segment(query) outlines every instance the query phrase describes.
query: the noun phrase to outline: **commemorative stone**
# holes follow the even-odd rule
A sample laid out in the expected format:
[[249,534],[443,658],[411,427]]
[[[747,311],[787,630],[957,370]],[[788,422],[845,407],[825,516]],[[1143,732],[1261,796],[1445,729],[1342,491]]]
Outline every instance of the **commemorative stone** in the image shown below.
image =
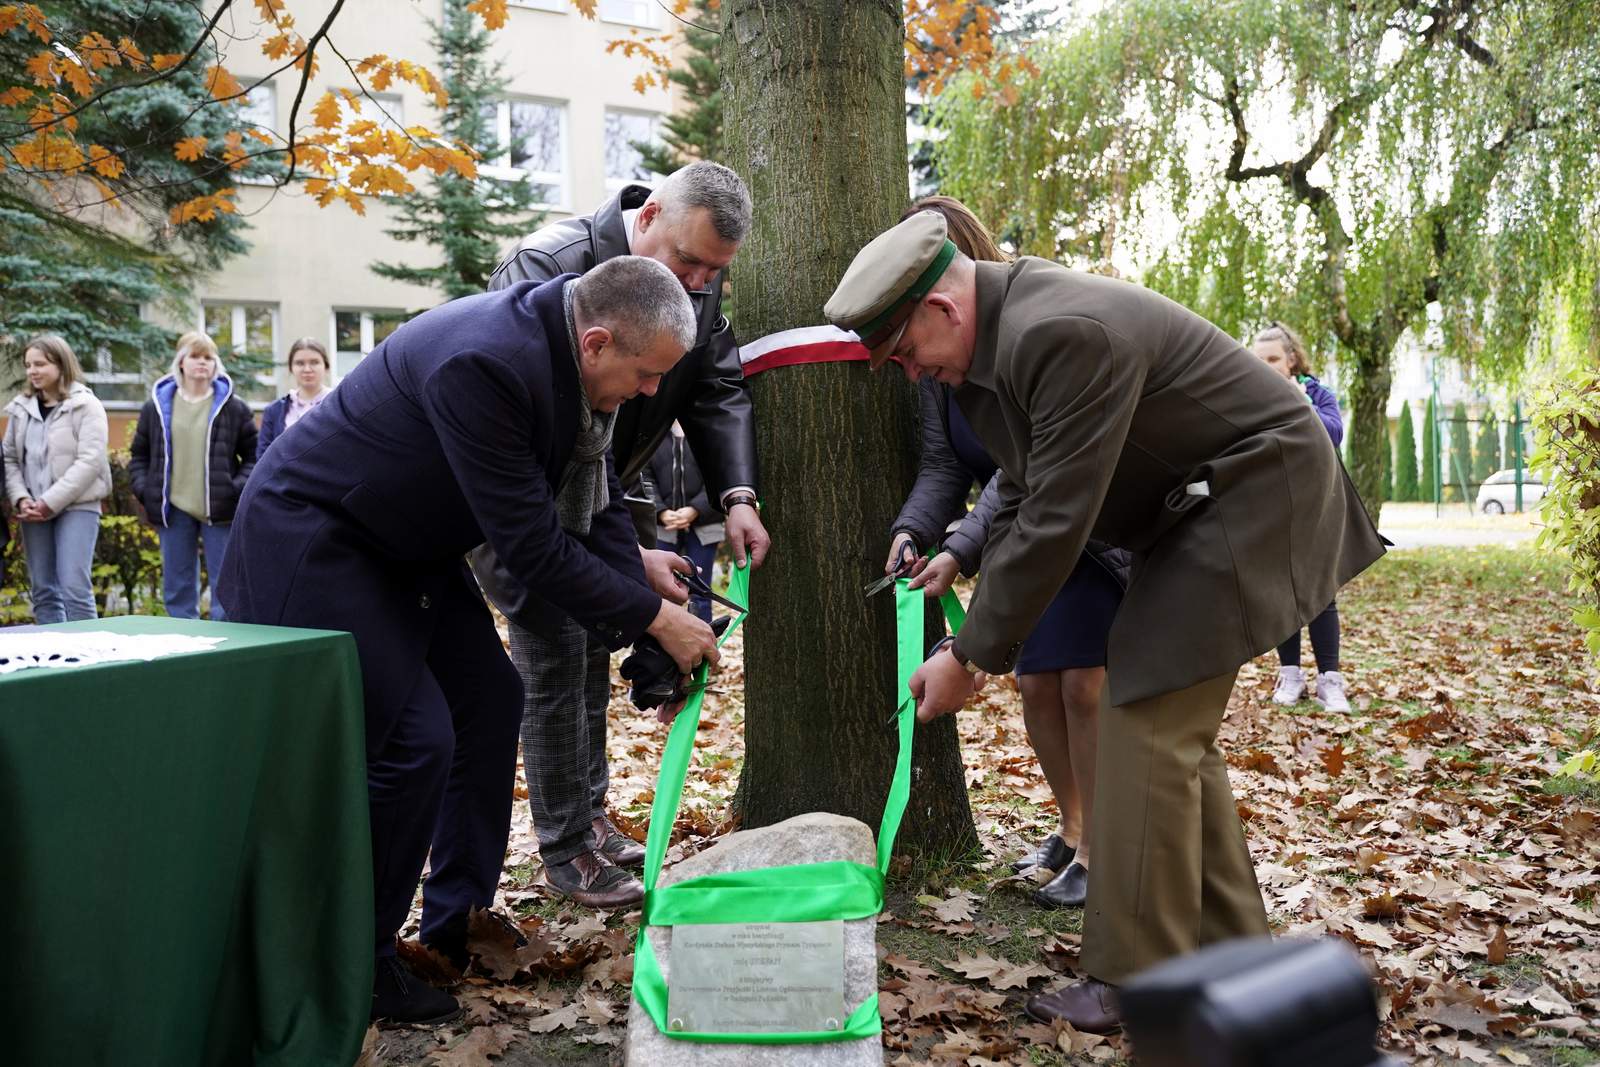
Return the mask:
[[[846,1017],[877,990],[876,917],[848,921],[706,925],[648,929],[647,934],[667,982],[669,1025],[686,1031],[735,1032],[808,1031],[841,1028]],[[810,813],[767,827],[733,833],[712,847],[663,872],[659,885],[666,886],[704,875],[800,864],[847,861],[873,866],[877,858],[872,832],[857,820],[825,813]],[[682,1067],[708,1065],[880,1067],[884,1055],[879,1037],[801,1044],[706,1043],[664,1036],[637,1002],[631,1002],[628,1024],[626,1062],[632,1067]]]

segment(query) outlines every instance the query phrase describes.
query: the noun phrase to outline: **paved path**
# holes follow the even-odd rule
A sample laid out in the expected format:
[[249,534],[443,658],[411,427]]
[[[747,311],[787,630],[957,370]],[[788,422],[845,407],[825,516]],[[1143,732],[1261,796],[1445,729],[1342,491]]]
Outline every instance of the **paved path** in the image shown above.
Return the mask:
[[1470,514],[1462,504],[1445,505],[1436,517],[1433,504],[1391,504],[1384,505],[1379,524],[1380,532],[1402,549],[1435,546],[1461,547],[1484,546],[1512,546],[1531,542],[1539,531],[1536,513],[1490,516]]

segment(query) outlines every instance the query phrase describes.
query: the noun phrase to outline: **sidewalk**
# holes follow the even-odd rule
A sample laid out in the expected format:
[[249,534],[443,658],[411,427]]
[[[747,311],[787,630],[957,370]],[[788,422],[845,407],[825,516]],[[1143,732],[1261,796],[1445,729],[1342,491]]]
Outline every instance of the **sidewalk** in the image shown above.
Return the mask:
[[1520,514],[1486,515],[1473,513],[1467,505],[1458,503],[1440,505],[1437,510],[1432,503],[1391,503],[1383,505],[1378,529],[1400,549],[1434,546],[1468,547],[1481,545],[1510,546],[1531,542],[1539,530],[1537,510],[1533,509]]

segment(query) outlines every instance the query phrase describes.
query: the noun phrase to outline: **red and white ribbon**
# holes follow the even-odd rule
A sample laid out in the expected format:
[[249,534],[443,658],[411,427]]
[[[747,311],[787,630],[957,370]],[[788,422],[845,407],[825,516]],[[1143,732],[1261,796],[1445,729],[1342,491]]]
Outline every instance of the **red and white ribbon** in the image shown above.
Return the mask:
[[869,353],[856,334],[831,325],[821,325],[781,331],[741,346],[739,353],[744,375],[748,377],[770,368],[808,363],[868,361]]

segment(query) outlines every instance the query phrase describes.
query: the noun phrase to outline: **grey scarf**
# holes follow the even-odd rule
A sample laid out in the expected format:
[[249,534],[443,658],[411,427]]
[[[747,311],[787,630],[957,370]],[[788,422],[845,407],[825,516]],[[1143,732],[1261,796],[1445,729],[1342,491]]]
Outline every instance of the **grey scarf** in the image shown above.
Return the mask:
[[572,455],[563,473],[556,499],[559,521],[564,530],[581,536],[589,533],[593,516],[608,507],[609,499],[605,459],[610,448],[616,412],[602,413],[593,411],[582,381],[579,343],[576,335],[573,308],[574,278],[563,286],[563,303],[569,343],[574,361],[579,366],[579,428]]

